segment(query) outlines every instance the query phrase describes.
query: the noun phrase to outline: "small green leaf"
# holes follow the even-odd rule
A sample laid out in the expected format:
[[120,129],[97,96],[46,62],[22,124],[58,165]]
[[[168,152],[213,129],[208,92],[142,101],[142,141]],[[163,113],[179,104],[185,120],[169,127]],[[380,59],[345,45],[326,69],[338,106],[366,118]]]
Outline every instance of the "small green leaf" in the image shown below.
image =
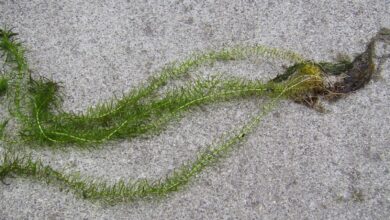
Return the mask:
[[1,123],[0,124],[0,137],[2,138],[4,135],[5,128],[8,123],[8,120],[6,120]]
[[3,77],[1,77],[0,80],[0,96],[4,96],[2,95],[6,94],[8,87],[8,79]]

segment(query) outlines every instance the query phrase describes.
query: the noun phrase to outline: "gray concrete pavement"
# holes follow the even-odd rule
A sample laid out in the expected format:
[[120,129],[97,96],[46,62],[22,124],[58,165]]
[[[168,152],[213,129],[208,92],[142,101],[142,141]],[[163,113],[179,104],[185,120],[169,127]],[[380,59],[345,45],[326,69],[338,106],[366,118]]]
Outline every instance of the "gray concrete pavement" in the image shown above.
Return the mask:
[[[286,101],[270,114],[241,147],[220,163],[204,172],[186,188],[160,201],[139,201],[135,203],[105,207],[81,200],[52,186],[21,178],[9,179],[10,185],[0,185],[0,219],[387,219],[390,215],[390,136],[390,62],[386,62],[382,74],[363,89],[335,103],[326,104],[329,113],[321,114],[296,104]],[[363,52],[367,43],[381,27],[390,27],[390,4],[389,0],[287,1],[148,1],[102,0],[90,1],[0,0],[0,25],[14,26],[28,50],[27,56],[34,74],[63,82],[65,96],[64,109],[78,112],[137,86],[168,63],[187,56],[193,52],[241,44],[261,44],[293,50],[315,60],[334,60],[338,53],[352,55]],[[194,158],[197,152],[225,132],[247,119],[258,107],[262,100],[249,100],[206,107],[192,112],[177,124],[172,125],[159,136],[109,144],[103,150],[62,152],[40,151],[35,153],[52,166],[114,181],[120,178],[161,178],[185,161]],[[242,77],[268,79],[282,70],[261,62],[245,61],[216,66],[211,70]],[[212,71],[204,67],[201,74],[206,74]]]

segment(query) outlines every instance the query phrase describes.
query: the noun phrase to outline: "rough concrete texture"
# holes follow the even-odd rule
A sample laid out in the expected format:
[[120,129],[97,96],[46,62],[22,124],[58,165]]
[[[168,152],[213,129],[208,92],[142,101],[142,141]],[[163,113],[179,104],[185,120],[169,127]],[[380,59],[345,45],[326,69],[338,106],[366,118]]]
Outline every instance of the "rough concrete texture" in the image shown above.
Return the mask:
[[[241,146],[220,163],[208,169],[180,191],[158,201],[144,201],[107,207],[85,201],[40,182],[19,178],[6,179],[10,185],[0,184],[0,219],[387,219],[390,215],[390,136],[390,62],[386,62],[380,76],[363,89],[335,103],[326,104],[327,113],[321,114],[302,106],[286,101],[266,117],[262,123]],[[311,0],[267,1],[150,1],[98,0],[90,1],[0,0],[0,25],[13,26],[28,49],[28,58],[34,75],[42,75],[63,83],[65,110],[81,112],[88,107],[139,85],[169,62],[182,59],[194,52],[240,44],[261,44],[293,50],[315,60],[333,60],[338,53],[352,55],[362,52],[370,38],[382,27],[390,27],[390,2],[386,0],[348,0],[326,1]],[[114,181],[120,178],[161,178],[185,161],[194,158],[197,152],[222,134],[249,118],[257,110],[262,100],[248,100],[210,106],[194,110],[179,122],[173,124],[159,136],[107,144],[102,150],[61,152],[41,151],[34,153],[52,166]],[[240,77],[263,78],[274,76],[282,70],[260,62],[244,61],[218,65],[212,70]],[[207,68],[203,68],[201,75],[211,71]]]

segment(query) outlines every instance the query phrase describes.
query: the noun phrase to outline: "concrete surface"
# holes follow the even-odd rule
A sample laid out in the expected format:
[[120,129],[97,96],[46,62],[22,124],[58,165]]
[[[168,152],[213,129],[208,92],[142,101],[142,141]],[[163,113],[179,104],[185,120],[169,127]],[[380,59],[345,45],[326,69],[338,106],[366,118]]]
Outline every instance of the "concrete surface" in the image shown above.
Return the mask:
[[[270,113],[242,146],[219,164],[203,173],[186,188],[160,201],[140,201],[136,203],[105,207],[84,201],[39,182],[18,178],[6,180],[12,185],[0,185],[0,219],[387,219],[390,215],[390,137],[390,66],[388,61],[381,75],[365,88],[336,103],[326,104],[329,113],[321,114],[290,102],[283,102],[278,109]],[[180,59],[196,51],[233,45],[258,43],[293,50],[315,60],[333,60],[338,53],[354,55],[363,51],[368,41],[382,27],[390,27],[390,2],[386,0],[349,0],[327,1],[310,0],[270,1],[148,1],[100,0],[90,1],[0,0],[0,25],[14,26],[28,50],[28,59],[35,75],[42,75],[63,83],[65,94],[65,109],[79,112],[96,103],[134,88],[169,62]],[[109,144],[102,150],[87,152],[80,151],[64,152],[39,151],[34,153],[52,166],[114,181],[120,178],[161,178],[185,161],[194,157],[198,151],[256,111],[262,100],[248,100],[197,109],[156,137]],[[212,70],[238,76],[256,78],[275,76],[281,70],[262,63],[246,61],[216,66]],[[203,68],[203,75],[211,71]]]

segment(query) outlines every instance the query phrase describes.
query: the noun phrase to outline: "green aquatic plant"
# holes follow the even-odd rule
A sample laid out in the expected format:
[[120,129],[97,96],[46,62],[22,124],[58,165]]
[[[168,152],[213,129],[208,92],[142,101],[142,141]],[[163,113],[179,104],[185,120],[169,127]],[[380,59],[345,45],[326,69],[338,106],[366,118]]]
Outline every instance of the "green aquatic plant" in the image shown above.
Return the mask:
[[[8,137],[5,131],[8,120],[1,124],[1,135],[4,145],[9,145],[4,151],[0,167],[0,180],[5,183],[5,178],[13,175],[31,178],[58,185],[62,189],[68,190],[85,199],[106,202],[111,204],[164,195],[177,190],[206,168],[225,156],[255,128],[264,116],[276,106],[279,100],[286,99],[320,110],[319,97],[333,100],[364,86],[375,72],[373,57],[376,41],[386,39],[390,36],[385,28],[370,42],[367,50],[352,61],[342,60],[335,63],[309,61],[292,52],[256,45],[252,47],[237,47],[195,55],[177,64],[173,64],[163,69],[160,74],[151,78],[146,85],[138,87],[122,97],[96,106],[81,114],[65,112],[61,109],[62,98],[60,92],[61,88],[58,84],[45,78],[31,75],[24,54],[25,50],[15,37],[18,35],[9,30],[0,30],[0,48],[7,73],[2,77],[8,77],[7,83],[8,91],[7,96],[10,112],[20,127],[20,131]],[[257,97],[270,100],[249,121],[213,145],[207,147],[193,160],[186,163],[165,178],[158,181],[143,180],[131,181],[121,180],[113,184],[87,177],[82,177],[78,174],[67,174],[44,164],[39,160],[16,150],[12,146],[25,145],[32,148],[41,147],[62,149],[72,147],[76,149],[93,148],[111,140],[125,139],[159,133],[169,122],[180,119],[191,107],[251,97]],[[172,80],[178,80],[200,66],[221,62],[246,59],[251,56],[259,56],[271,59],[283,59],[293,63],[284,73],[267,82],[215,76],[205,79],[198,79],[183,86],[162,90]]]

